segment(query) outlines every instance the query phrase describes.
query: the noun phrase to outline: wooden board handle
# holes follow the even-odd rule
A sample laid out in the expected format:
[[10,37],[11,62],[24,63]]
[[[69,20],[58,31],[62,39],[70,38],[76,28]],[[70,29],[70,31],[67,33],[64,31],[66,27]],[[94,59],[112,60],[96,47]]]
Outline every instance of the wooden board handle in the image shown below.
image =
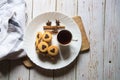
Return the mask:
[[90,46],[90,44],[87,37],[84,27],[83,22],[82,24],[82,20],[80,16],[76,16],[72,18],[74,19],[74,20],[77,24],[80,29],[82,37],[82,44],[80,52],[81,51],[85,51],[89,50]]

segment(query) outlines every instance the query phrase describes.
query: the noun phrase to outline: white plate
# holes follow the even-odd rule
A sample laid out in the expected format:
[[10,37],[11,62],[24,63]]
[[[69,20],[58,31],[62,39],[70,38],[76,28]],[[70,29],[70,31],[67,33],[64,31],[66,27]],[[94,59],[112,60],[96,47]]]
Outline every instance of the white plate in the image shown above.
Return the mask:
[[[81,33],[77,25],[73,20],[73,19],[61,13],[57,12],[48,12],[43,14],[42,14],[38,16],[34,19],[31,22],[27,27],[26,32],[25,30],[24,41],[24,48],[27,53],[27,55],[31,60],[34,63],[40,67],[47,69],[59,69],[64,67],[68,65],[75,60],[75,59],[78,55],[81,47],[82,38],[81,40]],[[50,61],[43,59],[45,60],[40,59],[37,53],[36,54],[35,46],[36,34],[38,31],[42,31],[43,33],[43,25],[45,25],[48,20],[52,21],[52,24],[53,26],[56,19],[59,19],[61,23],[61,25],[65,25],[65,29],[69,30],[69,32],[70,30],[73,36],[73,40],[70,44],[69,46],[65,47],[60,47],[56,39],[56,35],[53,35],[52,43],[53,45],[57,45],[59,48],[59,56],[58,56],[56,61],[54,62]]]

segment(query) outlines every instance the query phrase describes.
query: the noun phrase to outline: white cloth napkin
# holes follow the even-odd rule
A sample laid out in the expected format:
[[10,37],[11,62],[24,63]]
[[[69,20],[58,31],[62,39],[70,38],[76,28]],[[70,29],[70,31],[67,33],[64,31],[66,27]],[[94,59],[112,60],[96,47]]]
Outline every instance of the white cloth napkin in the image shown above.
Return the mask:
[[25,26],[26,16],[26,11],[25,13],[26,8],[25,1],[23,0],[0,0],[0,60],[6,59],[10,58],[8,59],[13,59],[21,57],[25,55],[26,55],[26,54],[22,48],[23,40],[23,35]]

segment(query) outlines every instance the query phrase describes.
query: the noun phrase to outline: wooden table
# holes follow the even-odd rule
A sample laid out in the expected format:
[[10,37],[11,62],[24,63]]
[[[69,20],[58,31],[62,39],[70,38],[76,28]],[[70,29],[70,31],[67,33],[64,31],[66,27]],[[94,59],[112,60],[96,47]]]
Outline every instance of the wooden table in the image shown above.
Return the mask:
[[82,19],[84,24],[87,35],[90,42],[90,51],[88,52],[80,52],[80,53],[76,60],[70,65],[63,69],[59,70],[45,70],[36,66],[34,67],[36,68],[29,69],[25,68],[23,64],[21,59],[13,61],[1,61],[0,64],[0,80],[120,80],[120,31],[120,0],[26,0],[27,6],[28,18],[28,22],[30,22],[33,18],[42,13],[50,11],[56,11],[64,13],[69,16],[73,16],[77,15],[81,16]]

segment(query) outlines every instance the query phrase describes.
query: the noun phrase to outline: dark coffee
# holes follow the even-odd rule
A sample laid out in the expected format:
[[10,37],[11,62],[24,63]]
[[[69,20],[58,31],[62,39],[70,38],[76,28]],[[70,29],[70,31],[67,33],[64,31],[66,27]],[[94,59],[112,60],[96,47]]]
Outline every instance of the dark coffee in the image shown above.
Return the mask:
[[63,30],[59,32],[57,36],[57,38],[58,42],[64,45],[69,43],[71,41],[72,37],[72,35],[70,31],[66,30]]

